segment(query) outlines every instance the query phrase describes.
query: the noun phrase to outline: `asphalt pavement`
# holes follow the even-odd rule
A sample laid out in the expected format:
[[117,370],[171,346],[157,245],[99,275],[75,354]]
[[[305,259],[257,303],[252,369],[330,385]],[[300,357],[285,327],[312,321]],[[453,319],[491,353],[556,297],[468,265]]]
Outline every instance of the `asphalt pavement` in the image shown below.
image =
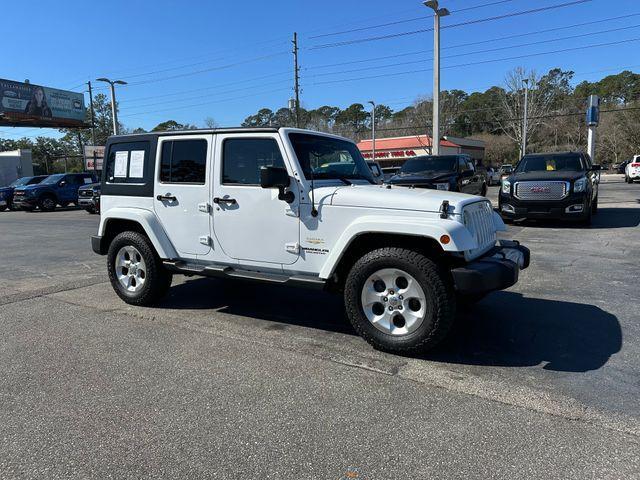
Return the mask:
[[461,313],[455,333],[437,350],[419,358],[381,354],[357,337],[344,317],[340,298],[311,291],[209,279],[177,277],[166,301],[156,308],[134,308],[121,303],[105,279],[105,259],[91,253],[88,238],[96,229],[98,218],[82,211],[0,212],[0,455],[0,478],[367,478],[640,478],[640,325],[635,299],[638,284],[637,261],[640,251],[640,184],[626,185],[617,177],[603,177],[599,212],[590,228],[543,222],[510,225],[506,237],[518,239],[532,249],[532,264],[512,289],[490,295],[474,308]]

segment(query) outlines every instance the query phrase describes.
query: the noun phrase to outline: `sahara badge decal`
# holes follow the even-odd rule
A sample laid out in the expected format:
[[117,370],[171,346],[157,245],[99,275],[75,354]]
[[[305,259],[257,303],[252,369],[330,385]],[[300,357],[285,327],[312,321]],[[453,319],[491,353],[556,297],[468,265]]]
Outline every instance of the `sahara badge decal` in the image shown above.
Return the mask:
[[311,254],[326,255],[329,251],[328,249],[309,247],[302,247],[303,251],[306,253]]

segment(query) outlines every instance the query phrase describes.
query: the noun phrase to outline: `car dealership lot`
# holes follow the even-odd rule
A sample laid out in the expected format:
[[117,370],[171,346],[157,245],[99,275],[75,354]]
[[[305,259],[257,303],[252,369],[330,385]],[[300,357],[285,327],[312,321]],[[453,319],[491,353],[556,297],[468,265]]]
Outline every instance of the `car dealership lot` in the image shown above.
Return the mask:
[[[640,185],[625,185],[619,176],[603,176],[599,199],[600,211],[589,229],[553,223],[510,224],[509,235],[532,249],[532,264],[512,290],[494,293],[474,308],[460,314],[460,326],[448,342],[423,358],[407,358],[376,352],[355,334],[343,316],[339,298],[302,290],[177,277],[168,299],[157,308],[133,308],[121,302],[106,281],[105,258],[92,254],[87,237],[96,230],[98,218],[82,211],[0,212],[0,425],[0,477],[172,476],[176,475],[263,478],[345,478],[350,470],[362,478],[425,478],[438,476],[487,477],[627,478],[639,475],[640,411],[640,329],[636,298],[640,244]],[[490,196],[495,203],[497,187],[490,188]]]

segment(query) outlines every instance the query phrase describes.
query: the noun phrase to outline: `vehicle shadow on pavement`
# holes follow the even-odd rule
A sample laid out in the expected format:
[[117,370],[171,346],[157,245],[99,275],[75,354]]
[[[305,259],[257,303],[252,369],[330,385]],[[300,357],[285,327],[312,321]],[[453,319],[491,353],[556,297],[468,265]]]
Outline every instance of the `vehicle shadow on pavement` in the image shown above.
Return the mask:
[[562,228],[600,229],[623,228],[635,227],[640,225],[640,209],[633,208],[599,207],[598,214],[593,217],[591,226],[582,226],[576,223],[566,221],[554,220],[528,220],[512,223],[516,226],[532,226]]
[[[342,333],[356,335],[344,312],[342,296],[315,290],[254,283],[240,280],[221,280],[210,278],[193,278],[181,284],[172,286],[166,299],[157,306],[161,308],[176,309],[215,309],[224,313],[281,323]],[[281,328],[274,325],[266,328]]]
[[421,357],[433,361],[473,365],[516,367],[543,365],[546,370],[569,372],[585,372],[598,369],[605,365],[611,356],[622,348],[622,332],[617,317],[593,305],[525,297],[518,293],[508,292],[496,292],[471,308],[460,313],[458,326],[448,340],[435,350]]

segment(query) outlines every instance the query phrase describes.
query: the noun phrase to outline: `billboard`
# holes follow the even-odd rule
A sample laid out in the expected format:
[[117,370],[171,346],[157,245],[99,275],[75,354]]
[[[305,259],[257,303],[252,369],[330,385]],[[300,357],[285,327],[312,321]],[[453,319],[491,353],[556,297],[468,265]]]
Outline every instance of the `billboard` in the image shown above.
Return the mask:
[[102,170],[102,166],[103,162],[105,147],[103,146],[95,146],[85,145],[84,149],[85,171]]
[[26,83],[0,79],[0,125],[7,126],[29,126],[58,128],[63,127],[89,127],[85,122],[86,110],[84,103],[84,95],[80,93],[62,90]]

